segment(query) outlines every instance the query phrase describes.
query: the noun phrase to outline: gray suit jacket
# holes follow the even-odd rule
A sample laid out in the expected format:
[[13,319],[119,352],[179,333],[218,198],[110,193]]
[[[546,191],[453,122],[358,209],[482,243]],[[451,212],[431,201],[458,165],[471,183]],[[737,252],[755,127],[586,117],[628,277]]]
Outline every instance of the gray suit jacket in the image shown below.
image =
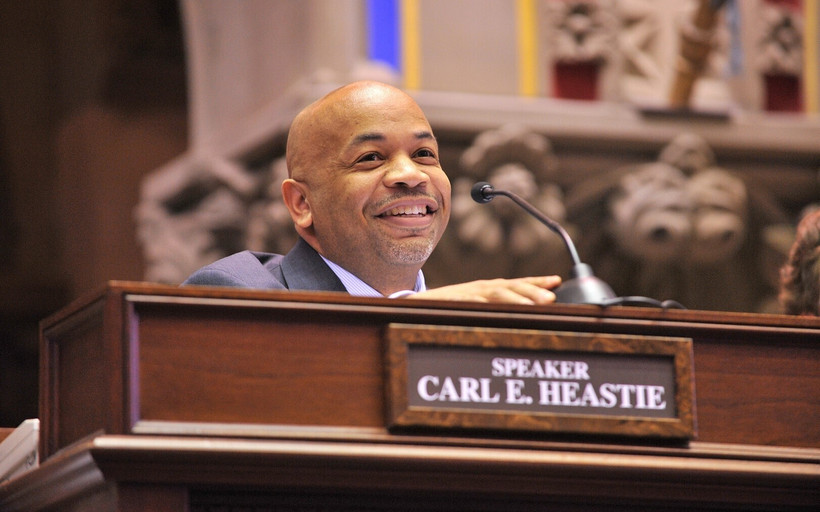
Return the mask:
[[260,289],[280,289],[326,291],[337,291],[346,292],[345,287],[316,251],[301,238],[287,255],[282,255],[262,252],[244,251],[223,258],[198,270],[185,280],[181,285],[225,286]]

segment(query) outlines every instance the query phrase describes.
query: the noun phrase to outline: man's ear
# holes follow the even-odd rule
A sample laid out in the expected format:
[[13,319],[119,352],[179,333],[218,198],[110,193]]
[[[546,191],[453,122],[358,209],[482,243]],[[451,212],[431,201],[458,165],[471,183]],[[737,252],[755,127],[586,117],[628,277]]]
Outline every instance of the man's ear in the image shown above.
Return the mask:
[[283,200],[288,210],[297,229],[307,230],[313,225],[312,212],[307,196],[308,188],[305,183],[288,178],[282,182],[281,189]]

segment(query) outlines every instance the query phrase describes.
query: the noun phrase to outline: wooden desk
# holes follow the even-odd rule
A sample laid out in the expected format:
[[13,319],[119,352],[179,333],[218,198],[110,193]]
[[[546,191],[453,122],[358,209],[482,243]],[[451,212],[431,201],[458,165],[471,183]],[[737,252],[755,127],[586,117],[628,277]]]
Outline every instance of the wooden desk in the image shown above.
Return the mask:
[[[41,323],[41,468],[0,487],[0,504],[7,510],[50,510],[60,504],[67,510],[211,510],[225,502],[248,502],[262,510],[276,510],[274,503],[300,510],[324,505],[329,510],[531,510],[646,509],[683,510],[776,509],[809,510],[820,501],[820,319],[691,311],[563,305],[531,307],[424,301],[356,298],[348,295],[173,287],[113,281],[101,292],[78,301]],[[687,446],[653,446],[613,440],[502,433],[458,435],[454,432],[390,433],[385,424],[384,329],[390,322],[685,337],[693,338],[698,438]]]

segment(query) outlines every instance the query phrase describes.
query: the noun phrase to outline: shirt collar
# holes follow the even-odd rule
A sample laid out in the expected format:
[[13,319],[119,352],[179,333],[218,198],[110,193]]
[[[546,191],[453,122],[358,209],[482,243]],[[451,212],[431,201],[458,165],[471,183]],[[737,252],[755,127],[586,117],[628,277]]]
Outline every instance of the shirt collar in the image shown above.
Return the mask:
[[[353,274],[324,257],[320,255],[325,262],[340,280],[345,287],[349,294],[354,296],[377,297],[385,297],[379,292]],[[426,285],[422,271],[419,270],[416,280],[414,289],[410,290],[402,290],[389,295],[389,298],[397,298],[424,291],[426,290]]]

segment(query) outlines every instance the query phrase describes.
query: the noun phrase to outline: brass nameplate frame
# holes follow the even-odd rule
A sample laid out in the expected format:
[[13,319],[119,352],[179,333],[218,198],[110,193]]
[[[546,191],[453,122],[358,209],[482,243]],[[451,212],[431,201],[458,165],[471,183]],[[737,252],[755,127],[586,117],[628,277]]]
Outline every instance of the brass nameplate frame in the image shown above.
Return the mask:
[[696,433],[692,340],[685,338],[423,325],[390,324],[386,329],[387,412],[388,428],[423,427],[565,433],[693,440]]

